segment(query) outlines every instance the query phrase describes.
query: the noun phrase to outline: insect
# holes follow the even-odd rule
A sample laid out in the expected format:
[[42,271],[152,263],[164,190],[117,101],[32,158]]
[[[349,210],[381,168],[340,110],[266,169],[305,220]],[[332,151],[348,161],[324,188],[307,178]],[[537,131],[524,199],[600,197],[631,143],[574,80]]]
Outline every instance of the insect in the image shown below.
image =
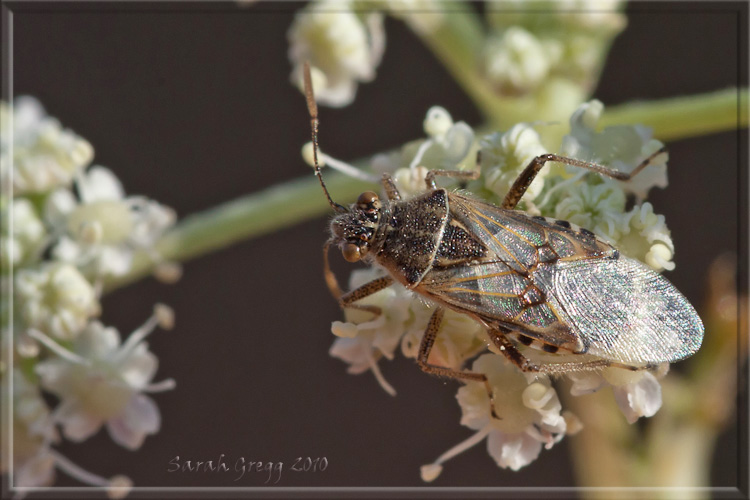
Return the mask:
[[[618,180],[628,180],[639,173],[663,150],[655,152],[628,175],[597,164],[551,154],[535,157],[515,181],[500,207],[437,187],[435,178],[442,175],[466,180],[478,178],[479,172],[432,170],[426,174],[426,193],[404,201],[388,173],[381,180],[388,199],[382,199],[374,192],[365,192],[348,208],[334,202],[324,184],[318,160],[318,115],[308,67],[304,73],[307,104],[310,111],[315,172],[331,207],[337,212],[330,224],[331,237],[324,246],[326,283],[342,307],[381,313],[380,308],[356,302],[397,282],[438,305],[431,317],[418,349],[417,363],[424,372],[465,380],[488,382],[484,374],[430,364],[429,359],[446,308],[472,317],[486,328],[490,342],[522,371],[550,374],[615,367],[638,370],[655,368],[658,364],[680,360],[697,352],[703,339],[703,324],[691,304],[668,280],[640,262],[621,255],[618,250],[589,231],[566,221],[533,216],[514,209],[541,168],[548,162],[559,162],[593,171]],[[347,261],[377,264],[389,273],[344,294],[328,264],[329,247],[338,246]],[[531,346],[546,352],[582,355],[581,361],[534,363],[521,352],[520,345]]]

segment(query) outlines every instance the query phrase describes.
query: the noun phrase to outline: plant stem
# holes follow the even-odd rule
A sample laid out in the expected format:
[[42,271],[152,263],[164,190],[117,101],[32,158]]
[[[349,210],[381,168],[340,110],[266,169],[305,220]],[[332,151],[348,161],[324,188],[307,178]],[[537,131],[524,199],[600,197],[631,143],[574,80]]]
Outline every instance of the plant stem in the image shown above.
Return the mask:
[[[317,177],[310,175],[270,187],[259,192],[247,195],[184,218],[156,244],[156,249],[160,256],[169,261],[184,261],[230,245],[238,241],[255,237],[328,213],[331,209],[322,193]],[[358,194],[367,189],[372,189],[372,184],[336,173],[329,173],[326,177],[326,185],[343,202],[352,201]],[[107,290],[123,286],[149,274],[153,263],[145,254],[137,254],[129,274],[109,280],[106,285]]]
[[[322,195],[316,177],[311,176],[291,181],[245,196],[183,219],[157,243],[157,252],[169,261],[183,261],[229,245],[237,241],[255,237],[317,217],[328,212],[330,208]],[[662,140],[675,140],[748,126],[747,113],[738,114],[737,99],[747,102],[748,89],[729,89],[717,92],[656,101],[622,105],[605,110],[601,120],[601,125],[640,123],[654,127],[656,137]],[[330,189],[336,192],[342,202],[353,199],[364,190],[371,189],[374,185],[333,172],[325,179]],[[105,289],[110,290],[132,282],[148,274],[153,264],[146,255],[137,255],[129,274],[108,281]]]
[[747,105],[748,101],[748,88],[730,88],[714,92],[643,102],[634,102],[606,108],[600,122],[601,127],[622,124],[642,124],[653,128],[654,137],[663,141],[674,140],[747,127],[748,123]]
[[478,63],[477,58],[483,48],[485,35],[481,20],[470,3],[464,4],[452,2],[442,6],[445,10],[445,14],[439,27],[433,31],[427,32],[414,31],[445,66],[454,78],[462,87],[488,121],[492,122],[494,117],[502,116],[502,107],[498,96],[482,75],[478,74]]

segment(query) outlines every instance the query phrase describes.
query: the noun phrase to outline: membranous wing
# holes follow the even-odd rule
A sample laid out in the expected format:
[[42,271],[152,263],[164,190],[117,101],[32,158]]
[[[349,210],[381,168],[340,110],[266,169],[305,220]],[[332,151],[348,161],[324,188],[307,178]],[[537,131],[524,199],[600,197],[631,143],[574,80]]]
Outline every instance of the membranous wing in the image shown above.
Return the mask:
[[547,295],[549,301],[561,317],[583,341],[589,354],[631,365],[638,365],[676,361],[694,354],[700,346],[703,338],[703,325],[692,305],[667,279],[638,261],[621,256],[617,259],[569,261],[539,268],[533,279]]
[[622,257],[613,247],[598,239],[590,232],[566,222],[530,216],[522,212],[507,210],[451,193],[447,227],[432,266],[418,286],[419,291],[450,308],[476,317],[491,329],[516,331],[550,346],[576,353],[588,352],[604,359],[635,365],[681,359],[696,351],[702,339],[702,325],[692,306],[666,279],[638,262]]

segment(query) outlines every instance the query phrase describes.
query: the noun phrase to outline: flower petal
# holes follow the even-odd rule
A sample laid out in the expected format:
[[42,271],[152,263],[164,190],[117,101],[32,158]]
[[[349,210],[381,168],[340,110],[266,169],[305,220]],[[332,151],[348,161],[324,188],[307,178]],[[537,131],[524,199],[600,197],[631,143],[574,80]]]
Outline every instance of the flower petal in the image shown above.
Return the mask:
[[122,416],[112,419],[107,422],[107,429],[113,441],[128,449],[133,450],[138,449],[142,444],[147,434],[152,434],[158,432],[160,425],[160,416],[158,408],[151,399],[143,395],[137,394],[131,400],[127,406]]
[[640,416],[651,417],[658,411],[662,404],[661,386],[655,377],[650,373],[646,372],[640,380],[635,383],[613,388],[615,399],[629,423],[634,423]]
[[509,468],[515,471],[529,464],[537,458],[542,448],[542,443],[525,433],[510,435],[496,431],[492,431],[488,437],[488,452],[495,460],[499,467]]
[[101,419],[85,411],[81,406],[78,401],[69,400],[64,402],[56,409],[55,414],[56,420],[61,424],[64,436],[68,439],[75,442],[79,442],[83,441],[97,432],[103,423]]

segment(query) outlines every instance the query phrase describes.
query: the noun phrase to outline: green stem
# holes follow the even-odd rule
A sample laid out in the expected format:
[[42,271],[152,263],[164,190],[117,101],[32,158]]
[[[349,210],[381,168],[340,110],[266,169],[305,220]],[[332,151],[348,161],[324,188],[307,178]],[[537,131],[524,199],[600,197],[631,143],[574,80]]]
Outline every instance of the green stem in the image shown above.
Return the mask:
[[502,116],[502,106],[498,96],[485,79],[478,71],[479,66],[477,58],[481,51],[484,44],[485,34],[480,17],[472,8],[470,4],[452,2],[443,6],[446,12],[439,27],[431,32],[414,31],[445,66],[456,81],[460,84],[489,122],[493,122],[494,117]]
[[[331,212],[317,179],[311,175],[267,188],[259,192],[244,196],[199,213],[185,217],[157,243],[156,249],[160,256],[169,261],[184,261],[230,245],[238,241],[255,237]],[[326,184],[328,189],[336,193],[338,199],[343,202],[352,201],[362,191],[373,188],[371,184],[336,173],[326,173]],[[153,263],[145,254],[137,254],[129,274],[107,281],[107,290],[122,286],[149,274]]]
[[[330,208],[327,204],[315,177],[309,176],[272,187],[260,192],[245,196],[200,213],[188,216],[158,242],[156,250],[167,260],[182,261],[225,247],[237,241],[258,236],[314,218],[329,212]],[[747,126],[747,113],[738,118],[736,103],[738,94],[746,103],[748,90],[730,90],[686,97],[618,106],[605,111],[601,121],[603,126],[619,123],[641,123],[654,127],[656,137],[663,140],[674,140]],[[373,185],[332,172],[325,180],[342,202],[353,199],[364,190],[371,189]],[[130,283],[148,274],[153,262],[145,255],[137,255],[130,273],[107,282],[107,290]]]
[[643,102],[633,102],[607,108],[600,121],[600,127],[623,124],[642,124],[653,128],[655,138],[664,141],[674,140],[747,127],[748,123],[747,105],[748,101],[748,88],[731,88],[708,93]]

